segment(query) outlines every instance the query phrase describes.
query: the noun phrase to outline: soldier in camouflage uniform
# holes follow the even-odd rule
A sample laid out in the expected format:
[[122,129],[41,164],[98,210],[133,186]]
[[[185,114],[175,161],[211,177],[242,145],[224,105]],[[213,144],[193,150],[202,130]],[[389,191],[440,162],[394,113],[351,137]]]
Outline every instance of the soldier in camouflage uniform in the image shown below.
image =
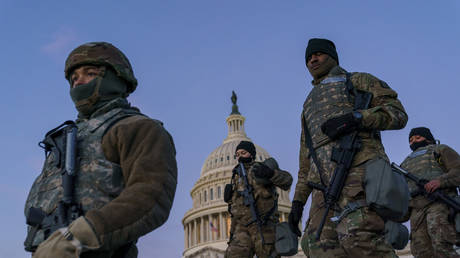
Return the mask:
[[[58,229],[46,239],[44,230],[39,227],[28,226],[28,236],[25,243],[26,250],[32,252],[34,258],[53,257],[137,257],[136,243],[138,238],[154,230],[167,220],[174,198],[177,181],[177,169],[174,144],[172,138],[160,121],[151,119],[129,104],[126,97],[136,89],[137,82],[128,59],[121,51],[109,43],[101,42],[92,42],[80,46],[71,52],[65,63],[65,76],[70,85],[70,95],[78,110],[77,129],[77,160],[74,193],[75,201],[81,208],[83,215],[77,218],[67,227]],[[56,165],[57,155],[52,151],[47,156],[42,172],[33,183],[25,205],[25,214],[27,218],[32,207],[41,209],[48,217],[56,213],[58,204],[62,199],[63,191],[61,175],[64,169]]]
[[[452,219],[449,220],[449,208],[445,204],[433,201],[428,199],[419,192],[417,187],[413,181],[407,180],[412,197],[409,204],[409,212],[406,217],[407,220],[410,216],[411,230],[411,251],[414,256],[418,258],[439,257],[460,257],[454,250],[453,246],[456,243],[457,235]],[[412,128],[409,137],[410,148],[414,151],[402,162],[401,167],[420,178],[430,181],[425,186],[425,191],[432,192],[439,189],[446,194],[452,196],[456,196],[457,192],[456,187],[460,185],[460,157],[458,153],[447,145],[441,144],[437,144],[429,129],[424,127]]]
[[[404,128],[408,118],[402,105],[397,98],[397,94],[383,81],[367,73],[349,73],[339,66],[339,61],[334,43],[328,40],[314,38],[309,41],[305,55],[307,67],[313,78],[313,88],[309,94],[303,106],[298,179],[289,220],[292,230],[301,236],[298,226],[301,219],[303,208],[308,198],[312,193],[312,203],[304,235],[301,244],[305,254],[310,257],[396,257],[394,250],[384,239],[384,220],[365,204],[365,193],[363,185],[366,162],[378,158],[388,159],[384,151],[380,136],[380,131]],[[315,234],[325,210],[323,193],[313,189],[306,183],[310,181],[319,184],[323,182],[327,187],[337,163],[331,161],[332,148],[338,147],[338,140],[341,136],[357,130],[362,142],[362,147],[356,154],[336,207],[330,210],[319,241],[315,241]],[[371,92],[373,96],[369,109],[353,111],[355,93],[346,85],[348,79],[357,91]],[[305,128],[308,129],[319,164],[323,172],[319,174],[318,169],[306,144],[306,135]],[[330,218],[340,214],[343,209],[350,206],[355,203],[357,207],[337,224],[331,222]]]
[[292,183],[292,177],[288,172],[277,169],[270,168],[263,163],[254,161],[256,154],[256,150],[254,144],[248,141],[241,141],[236,150],[236,154],[239,162],[242,162],[247,173],[248,183],[253,187],[253,196],[255,200],[257,213],[263,222],[261,229],[263,237],[263,241],[256,222],[252,222],[253,218],[249,207],[244,204],[244,199],[241,193],[244,191],[244,181],[239,177],[238,170],[240,169],[239,165],[234,168],[231,183],[231,189],[227,186],[224,196],[229,206],[229,211],[231,215],[231,227],[230,238],[225,256],[227,258],[252,258],[255,254],[260,258],[269,258],[279,257],[274,247],[275,239],[275,227],[279,220],[279,215],[277,207],[278,199],[277,186],[283,190],[288,190]]

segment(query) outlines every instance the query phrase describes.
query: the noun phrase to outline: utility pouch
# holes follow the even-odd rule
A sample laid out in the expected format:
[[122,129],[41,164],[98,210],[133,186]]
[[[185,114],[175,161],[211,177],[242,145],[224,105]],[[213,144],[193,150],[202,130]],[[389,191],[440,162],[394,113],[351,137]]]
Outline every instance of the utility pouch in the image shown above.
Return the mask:
[[376,213],[384,219],[397,219],[405,215],[408,209],[409,199],[409,191],[407,183],[403,175],[396,172],[393,172],[389,162],[382,158],[378,158],[368,161],[366,164],[365,186],[366,202]]
[[233,189],[232,184],[227,184],[225,185],[224,194],[224,202],[228,203],[231,199],[233,194]]
[[405,248],[409,240],[409,232],[406,226],[401,223],[394,222],[394,221],[389,220],[385,222],[385,239],[393,248],[397,250],[401,250]]
[[277,162],[274,158],[267,158],[269,159],[265,159],[263,162],[266,166],[273,170],[278,170],[279,168],[279,166]]
[[278,254],[282,256],[292,256],[298,253],[298,238],[296,234],[292,232],[288,223],[286,222],[281,222],[283,223],[278,223],[276,226],[276,237],[275,248]]

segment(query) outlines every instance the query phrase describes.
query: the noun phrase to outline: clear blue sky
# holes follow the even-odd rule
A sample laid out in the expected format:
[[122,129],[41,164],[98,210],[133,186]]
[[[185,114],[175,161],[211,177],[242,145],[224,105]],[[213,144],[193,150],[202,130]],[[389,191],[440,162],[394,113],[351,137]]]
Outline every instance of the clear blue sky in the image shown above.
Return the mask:
[[132,63],[140,87],[128,99],[147,115],[163,121],[176,142],[179,179],[176,197],[170,218],[164,226],[139,240],[140,257],[180,257],[183,250],[183,229],[180,220],[192,204],[189,192],[200,173],[203,161],[225,138],[227,131],[225,119],[231,111],[230,92],[234,90],[238,93],[240,111],[246,118],[247,135],[263,147],[297,178],[301,107],[311,87],[311,78],[304,66],[304,50],[309,37],[327,37],[336,43],[341,65],[349,71],[369,72],[385,81],[397,92],[409,115],[408,125],[404,130],[383,132],[383,141],[391,161],[400,162],[410,152],[406,139],[410,128],[423,125],[431,128],[435,137],[459,151],[460,108],[458,75],[460,52],[460,3],[453,0],[437,1],[238,1],[46,1],[0,0],[0,71],[3,96],[0,106],[2,121],[0,131],[2,144],[1,153],[0,196],[1,210],[0,257],[27,257],[22,245],[25,235],[24,202],[33,180],[40,172],[44,156],[37,144],[48,130],[66,120],[76,118],[76,113],[68,93],[68,85],[64,78],[64,60],[73,48],[88,41],[108,41],[123,50]]

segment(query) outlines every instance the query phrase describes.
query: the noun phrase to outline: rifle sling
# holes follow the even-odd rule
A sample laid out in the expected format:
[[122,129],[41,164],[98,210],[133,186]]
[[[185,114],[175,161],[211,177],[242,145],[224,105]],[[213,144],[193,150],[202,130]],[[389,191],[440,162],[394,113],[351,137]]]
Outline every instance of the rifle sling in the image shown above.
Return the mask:
[[323,186],[326,186],[323,177],[324,174],[323,171],[321,164],[318,159],[317,154],[314,147],[313,146],[313,141],[309,130],[306,121],[304,113],[302,113],[302,117],[304,130],[305,142],[306,147],[309,149],[309,156],[311,156],[313,160],[315,165],[317,168],[320,179]]

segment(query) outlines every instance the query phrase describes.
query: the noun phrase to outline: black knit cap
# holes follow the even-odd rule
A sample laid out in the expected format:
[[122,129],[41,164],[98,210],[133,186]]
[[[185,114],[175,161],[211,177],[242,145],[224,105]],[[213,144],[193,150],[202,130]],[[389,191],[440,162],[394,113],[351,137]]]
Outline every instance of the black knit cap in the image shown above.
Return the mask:
[[315,38],[313,38],[309,40],[306,50],[305,55],[305,59],[307,63],[307,59],[315,53],[317,52],[321,52],[327,54],[337,61],[337,64],[339,64],[338,54],[337,53],[336,48],[333,42],[327,39]]
[[243,149],[250,153],[254,159],[256,155],[256,149],[253,143],[248,141],[241,141],[237,146],[235,151],[240,150],[238,149]]
[[433,144],[435,141],[435,140],[430,130],[431,129],[429,129],[425,127],[418,127],[411,129],[411,130],[409,134],[409,140],[412,136],[417,135],[418,135],[426,138],[427,140],[432,142]]

